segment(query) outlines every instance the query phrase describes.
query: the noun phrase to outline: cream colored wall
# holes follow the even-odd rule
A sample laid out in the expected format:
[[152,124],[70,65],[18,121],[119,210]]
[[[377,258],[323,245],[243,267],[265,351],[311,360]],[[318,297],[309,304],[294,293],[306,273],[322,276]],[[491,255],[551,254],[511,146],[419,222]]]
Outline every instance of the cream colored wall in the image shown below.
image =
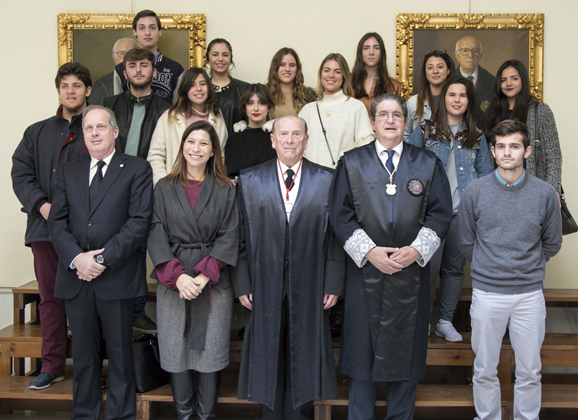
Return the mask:
[[[576,124],[576,107],[573,103],[578,93],[567,69],[578,69],[578,56],[573,49],[578,36],[578,27],[573,19],[578,15],[578,3],[566,0],[499,0],[452,0],[399,2],[370,0],[334,1],[297,0],[289,2],[257,0],[250,1],[226,0],[199,2],[172,0],[159,9],[159,1],[129,0],[102,0],[98,1],[60,0],[53,1],[37,0],[5,1],[0,32],[5,45],[0,66],[2,85],[2,131],[6,153],[0,156],[0,196],[6,200],[0,208],[2,227],[0,239],[0,261],[4,274],[0,279],[0,286],[17,286],[34,278],[31,253],[23,244],[25,217],[12,190],[10,176],[11,156],[28,125],[53,115],[58,103],[54,82],[57,65],[56,13],[133,13],[149,7],[159,13],[205,13],[207,17],[207,40],[222,36],[232,42],[236,66],[233,76],[251,82],[264,82],[271,58],[280,47],[291,46],[297,50],[302,60],[307,85],[316,85],[316,72],[321,59],[330,52],[341,52],[352,66],[357,42],[366,31],[377,31],[383,36],[389,56],[390,72],[395,72],[395,13],[545,13],[545,64],[544,97],[556,116],[564,159],[563,178],[569,205],[578,217],[578,203],[577,166],[571,157],[578,155],[578,142],[571,140]],[[575,259],[578,248],[578,234],[565,238],[562,250],[548,265],[546,287],[565,288],[578,288]]]

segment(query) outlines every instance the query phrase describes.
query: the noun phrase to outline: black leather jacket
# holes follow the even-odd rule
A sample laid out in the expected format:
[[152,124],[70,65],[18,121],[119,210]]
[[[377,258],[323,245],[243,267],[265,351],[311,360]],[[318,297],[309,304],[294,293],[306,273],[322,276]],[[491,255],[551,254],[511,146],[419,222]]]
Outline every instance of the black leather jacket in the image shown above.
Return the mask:
[[137,156],[146,160],[148,153],[152,136],[158,120],[162,113],[170,107],[170,104],[160,98],[152,91],[149,95],[139,98],[134,97],[129,90],[119,94],[105,99],[103,105],[114,111],[117,121],[119,129],[119,134],[116,140],[116,149],[124,153],[131,124],[134,106],[138,102],[145,103],[145,116],[141,128],[138,150]]

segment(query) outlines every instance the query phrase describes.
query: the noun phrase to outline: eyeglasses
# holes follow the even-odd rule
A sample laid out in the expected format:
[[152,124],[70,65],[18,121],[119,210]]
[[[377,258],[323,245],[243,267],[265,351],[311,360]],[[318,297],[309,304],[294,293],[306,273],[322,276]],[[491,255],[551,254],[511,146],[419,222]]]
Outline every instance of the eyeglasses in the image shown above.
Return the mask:
[[126,50],[123,50],[115,52],[115,55],[119,57],[120,58],[122,58],[126,55],[127,51]]
[[426,58],[427,57],[436,53],[439,54],[447,54],[447,51],[444,49],[438,49],[440,50],[435,50],[427,51],[425,54]]
[[481,49],[476,49],[478,48],[471,49],[464,48],[456,50],[463,56],[468,56],[471,52],[472,56],[479,56],[481,52]]
[[379,121],[386,121],[390,119],[390,117],[395,121],[403,121],[404,118],[403,114],[397,111],[395,111],[391,113],[386,112],[382,112],[376,115],[375,118]]

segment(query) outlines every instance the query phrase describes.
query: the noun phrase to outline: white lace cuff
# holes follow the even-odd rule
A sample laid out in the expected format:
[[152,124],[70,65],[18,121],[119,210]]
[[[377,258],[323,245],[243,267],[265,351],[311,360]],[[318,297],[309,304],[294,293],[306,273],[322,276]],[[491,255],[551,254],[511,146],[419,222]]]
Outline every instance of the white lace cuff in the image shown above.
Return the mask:
[[363,229],[357,229],[352,235],[346,242],[344,246],[344,249],[356,264],[360,268],[366,264],[367,260],[365,256],[370,250],[376,247],[376,245],[366,233]]
[[421,257],[416,261],[420,267],[424,267],[429,261],[433,255],[440,245],[441,241],[437,234],[433,230],[428,228],[422,227],[419,232],[416,239],[409,245],[420,253]]

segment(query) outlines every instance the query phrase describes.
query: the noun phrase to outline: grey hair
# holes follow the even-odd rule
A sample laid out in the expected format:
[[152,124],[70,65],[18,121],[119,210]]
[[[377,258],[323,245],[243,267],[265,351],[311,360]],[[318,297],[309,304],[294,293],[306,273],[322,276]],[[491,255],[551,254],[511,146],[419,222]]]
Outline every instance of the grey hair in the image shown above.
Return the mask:
[[273,131],[270,132],[275,133],[276,127],[279,120],[286,118],[295,118],[301,121],[302,124],[304,128],[305,133],[303,134],[308,135],[308,129],[307,122],[303,118],[296,116],[298,117],[292,116],[285,116],[287,117],[282,117],[278,118],[273,121],[272,130]]
[[117,51],[116,50],[119,42],[124,41],[128,41],[133,42],[136,47],[138,47],[139,46],[137,42],[133,39],[129,38],[119,38],[114,44],[112,49],[112,53],[115,54],[116,54]]
[[[472,36],[472,38],[476,39],[479,44],[480,48],[480,54],[484,53],[483,52],[483,47],[482,42],[478,39]],[[466,37],[467,36],[465,36],[461,38],[456,42],[455,49],[456,53],[458,50],[458,45],[461,40],[462,39]]]
[[377,106],[382,102],[388,100],[392,100],[398,103],[402,109],[402,112],[404,117],[404,121],[407,120],[408,114],[406,103],[404,99],[397,95],[389,93],[378,96],[372,103],[371,106],[371,120],[375,120]]
[[105,111],[107,112],[109,116],[108,121],[113,131],[118,127],[117,121],[114,112],[110,109],[101,105],[89,105],[83,110],[82,115],[82,127],[84,131],[84,123],[86,115],[91,111],[96,109],[100,109]]

